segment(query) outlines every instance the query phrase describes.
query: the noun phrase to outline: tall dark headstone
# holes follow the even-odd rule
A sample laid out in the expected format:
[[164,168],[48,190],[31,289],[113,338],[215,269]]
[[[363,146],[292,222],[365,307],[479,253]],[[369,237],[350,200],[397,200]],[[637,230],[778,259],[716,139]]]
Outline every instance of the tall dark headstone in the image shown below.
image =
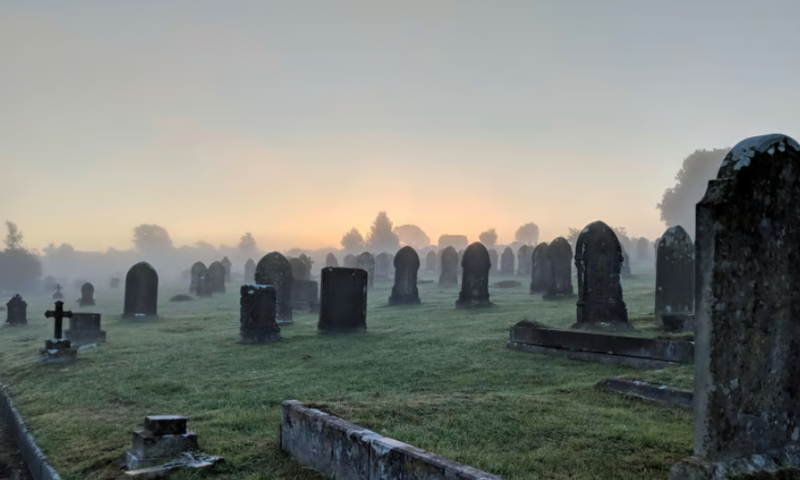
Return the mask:
[[497,252],[494,248],[489,248],[488,251],[492,267],[490,269],[490,274],[497,273],[499,270],[499,256]]
[[261,344],[274,342],[281,339],[280,328],[276,320],[276,291],[273,285],[243,285],[240,289],[240,325],[239,344]]
[[158,281],[159,282],[157,271],[148,263],[143,261],[131,267],[126,276],[123,318],[157,318]]
[[225,268],[220,261],[215,261],[208,267],[208,276],[211,292],[216,293],[225,293]]
[[694,244],[686,231],[680,225],[668,229],[659,240],[657,253],[656,276],[655,308],[654,312],[656,324],[663,327],[663,315],[690,314],[694,311],[695,248]]
[[231,271],[232,263],[226,255],[220,262],[223,266],[225,269],[225,282],[230,282],[231,278]]
[[419,294],[417,286],[417,276],[420,265],[420,260],[416,251],[411,246],[405,246],[399,250],[394,259],[394,284],[389,301],[389,305],[411,305],[420,303]]
[[623,248],[622,253],[623,258],[621,268],[621,274],[622,278],[628,278],[632,277],[630,257],[627,252]]
[[19,294],[15,294],[6,305],[7,309],[7,316],[6,325],[18,325],[27,324],[27,304]]
[[437,271],[438,257],[435,251],[431,250],[426,255],[426,271],[430,273],[434,273]]
[[574,296],[574,292],[572,282],[572,262],[573,258],[572,247],[568,241],[563,237],[558,237],[549,244],[546,250],[547,258],[551,272],[551,281],[542,298],[546,300],[552,300],[557,298]]
[[207,274],[207,268],[203,262],[197,260],[192,266],[190,270],[190,286],[189,291],[192,293],[196,293],[197,289],[197,285],[200,274]]
[[669,473],[672,480],[723,478],[792,478],[800,465],[800,310],[800,216],[800,143],[784,135],[774,134],[747,139],[734,146],[722,162],[716,179],[709,182],[705,196],[696,206],[696,283],[695,320],[694,455],[676,464]]
[[350,254],[347,254],[343,260],[345,269],[346,268],[358,268],[358,264],[357,259],[354,255]]
[[244,272],[245,278],[245,283],[255,283],[255,274],[256,264],[252,259],[248,259],[244,266],[245,274]]
[[95,305],[94,294],[95,290],[93,285],[89,282],[85,282],[81,287],[81,297],[79,301],[79,306],[91,306]]
[[292,270],[293,280],[304,280],[311,281],[311,266],[308,262],[301,258],[288,258],[288,260]]
[[448,246],[440,253],[441,267],[439,282],[440,285],[458,285],[458,279],[457,275],[458,269],[457,265],[459,261],[458,254],[452,246]]
[[637,254],[637,261],[642,262],[650,260],[650,243],[647,238],[642,237],[637,240],[636,246]]
[[368,252],[364,252],[357,257],[357,264],[358,268],[365,270],[368,274],[368,285],[371,289],[374,285],[375,275],[375,260],[372,254]]
[[204,263],[198,261],[193,264],[190,271],[191,275],[190,292],[196,293],[200,297],[208,297],[212,295],[212,288],[208,270]]
[[339,263],[335,255],[331,252],[326,255],[326,267],[338,267]]
[[366,331],[367,296],[368,274],[365,270],[348,268],[327,267],[321,270],[322,283],[318,329],[321,333],[353,333]]
[[532,256],[531,281],[530,286],[530,293],[537,293],[546,292],[551,286],[553,282],[553,273],[548,252],[549,252],[549,244],[545,242],[541,242],[533,249]]
[[63,288],[60,284],[56,284],[55,289],[56,291],[52,294],[52,299],[56,300],[60,300],[64,298],[64,296],[62,292],[61,292]]
[[472,308],[490,306],[488,286],[489,282],[489,272],[491,265],[489,254],[485,247],[480,242],[475,242],[466,249],[462,262],[463,271],[461,289],[458,299],[455,304],[456,308]]
[[390,255],[386,252],[382,252],[375,257],[375,279],[381,281],[386,281],[389,279],[390,265]]
[[292,308],[292,290],[293,278],[291,265],[287,259],[283,255],[278,252],[272,252],[265,255],[257,264],[255,274],[255,282],[259,285],[274,285],[276,292],[276,319],[279,324],[293,323]]
[[501,263],[500,270],[501,275],[514,275],[515,260],[515,256],[512,249],[510,247],[506,247],[501,256],[500,263]]
[[518,249],[517,256],[517,274],[523,276],[531,276],[532,261],[532,257],[533,247],[527,245],[523,245]]

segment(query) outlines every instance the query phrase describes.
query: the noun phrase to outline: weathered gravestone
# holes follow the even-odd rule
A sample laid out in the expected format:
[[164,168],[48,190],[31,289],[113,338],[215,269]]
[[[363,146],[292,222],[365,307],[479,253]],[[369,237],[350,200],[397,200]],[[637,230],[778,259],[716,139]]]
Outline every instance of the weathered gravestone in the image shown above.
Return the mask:
[[499,263],[498,264],[499,257],[497,251],[492,248],[491,247],[488,251],[491,263],[490,274],[495,273],[498,271]]
[[270,343],[281,339],[280,332],[281,330],[276,320],[276,288],[271,285],[243,285],[240,289],[240,325],[239,344],[259,344]]
[[358,264],[357,259],[354,255],[350,254],[349,254],[344,257],[343,263],[344,261],[344,267],[347,268],[358,268]]
[[110,279],[110,283],[109,284],[110,288],[115,289],[119,288],[120,284],[120,278],[116,277],[114,277]]
[[457,285],[458,283],[457,271],[458,271],[457,265],[459,261],[458,254],[452,246],[448,246],[443,250],[439,256],[441,260],[441,268],[439,282],[440,285]]
[[15,294],[6,305],[7,309],[7,316],[6,325],[18,325],[27,324],[27,304],[19,294]]
[[394,267],[394,263],[395,255],[392,254],[388,254],[388,278],[393,278],[395,270]]
[[710,181],[705,195],[696,207],[696,260],[694,434],[694,455],[674,465],[670,472],[671,480],[734,478],[798,478],[800,462],[800,292],[800,258],[798,250],[800,243],[800,144],[785,135],[775,134],[747,139],[734,146],[722,162],[716,180]]
[[489,283],[489,270],[491,266],[490,258],[487,250],[481,243],[475,242],[469,246],[465,252],[462,262],[463,266],[463,272],[461,288],[458,299],[455,304],[456,308],[472,308],[490,306],[488,287]]
[[339,265],[338,261],[335,255],[331,252],[326,255],[326,267],[338,267]]
[[367,293],[368,273],[362,269],[328,267],[321,270],[322,283],[318,329],[322,333],[353,333],[366,331]]
[[278,252],[272,252],[265,255],[257,264],[255,274],[255,282],[259,285],[271,285],[275,287],[276,299],[276,319],[279,324],[287,324],[293,322],[292,309],[292,285],[294,280],[290,263],[283,255]]
[[40,351],[39,362],[45,364],[69,364],[74,362],[77,356],[77,349],[73,348],[70,341],[63,338],[62,334],[63,330],[63,318],[72,318],[73,314],[71,311],[63,311],[64,302],[60,301],[55,301],[55,310],[49,310],[45,312],[45,318],[54,318],[54,334],[52,338],[45,340],[45,348]]
[[319,302],[319,289],[317,281],[309,280],[300,280],[294,279],[292,287],[292,300],[294,309],[298,309],[313,310]]
[[65,333],[65,338],[75,345],[80,346],[106,342],[106,332],[101,329],[101,314],[97,313],[86,313],[74,312],[69,319],[69,328]]
[[225,267],[219,261],[215,261],[208,267],[208,281],[210,285],[211,292],[216,293],[225,293]]
[[531,294],[536,293],[545,292],[551,287],[553,280],[553,274],[549,256],[549,244],[545,242],[541,242],[535,247],[532,254],[532,261],[530,291]]
[[622,256],[623,258],[621,268],[621,276],[624,278],[628,278],[632,277],[630,258],[627,252],[622,248]]
[[381,281],[386,281],[389,279],[390,263],[390,257],[388,253],[382,252],[375,257],[375,279]]
[[64,295],[60,292],[63,288],[60,284],[56,284],[55,289],[56,291],[52,294],[52,299],[56,300],[60,300],[64,298]]
[[500,263],[500,271],[501,275],[514,275],[515,260],[515,256],[512,249],[510,247],[506,247],[501,256]]
[[532,267],[532,257],[533,247],[526,245],[522,245],[519,249],[517,253],[517,274],[524,276],[530,276]]
[[637,252],[637,261],[643,262],[650,259],[650,244],[647,238],[642,237],[637,240],[636,248]]
[[621,281],[621,271],[623,259],[621,247],[618,238],[610,227],[601,221],[597,221],[588,225],[579,235],[576,246],[575,263],[577,270],[578,293],[577,312],[577,322],[571,328],[619,331],[629,331],[635,329],[628,320],[627,307],[623,300]]
[[394,259],[395,274],[394,275],[394,284],[391,295],[389,298],[389,305],[411,305],[420,303],[419,295],[417,285],[417,276],[420,265],[419,257],[416,251],[410,246],[405,246],[399,250]]
[[131,267],[126,276],[124,307],[122,318],[134,318],[138,319],[151,318],[157,318],[158,279],[158,275],[156,271],[149,263],[142,261]]
[[56,280],[53,276],[49,275],[44,278],[42,285],[45,292],[49,293],[55,290],[57,284]]
[[466,250],[460,250],[456,253],[458,253],[457,272],[457,276],[460,277],[462,276],[463,272],[462,262],[465,251]]
[[432,273],[437,272],[438,257],[435,251],[431,250],[426,255],[426,271]]
[[293,278],[295,280],[311,280],[311,266],[305,261],[301,258],[295,258],[293,257],[288,259],[288,261],[291,267]]
[[562,297],[569,297],[574,296],[574,292],[572,282],[572,262],[573,258],[572,247],[568,241],[562,237],[558,237],[549,244],[546,250],[547,258],[551,271],[551,279],[550,284],[543,296],[544,300],[553,300]]
[[365,270],[368,274],[368,285],[371,289],[374,285],[375,269],[375,262],[374,258],[372,254],[368,252],[364,252],[358,256],[357,260],[357,264],[358,268]]
[[256,264],[252,259],[248,259],[244,266],[245,274],[244,272],[245,278],[245,283],[255,283],[255,274]]
[[95,305],[94,294],[95,290],[93,285],[89,282],[85,282],[81,287],[81,297],[79,300],[79,306],[91,306]]
[[193,264],[191,268],[191,276],[190,291],[195,293],[201,297],[207,297],[212,295],[211,285],[208,270],[203,262],[198,261]]
[[659,327],[664,325],[663,319],[664,315],[691,314],[694,309],[695,247],[687,232],[680,225],[668,229],[660,238],[657,252],[655,306],[654,314],[656,323]]
[[230,282],[231,278],[231,271],[232,263],[226,255],[220,262],[224,268],[225,270],[225,282]]

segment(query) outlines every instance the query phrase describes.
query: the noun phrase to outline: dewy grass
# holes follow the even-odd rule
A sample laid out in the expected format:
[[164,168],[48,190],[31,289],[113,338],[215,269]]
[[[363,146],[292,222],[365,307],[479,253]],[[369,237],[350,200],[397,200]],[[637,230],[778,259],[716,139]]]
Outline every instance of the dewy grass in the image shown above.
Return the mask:
[[[66,479],[109,479],[119,475],[118,459],[131,444],[131,432],[149,414],[179,414],[187,416],[204,452],[226,457],[226,465],[202,478],[275,479],[307,479],[320,477],[282,454],[277,443],[281,402],[289,398],[317,404],[354,423],[443,456],[510,479],[664,479],[670,466],[691,452],[691,414],[681,409],[656,405],[599,390],[594,386],[603,379],[637,371],[616,367],[557,359],[506,349],[509,327],[524,318],[566,328],[576,321],[575,299],[549,302],[529,293],[526,278],[493,276],[492,282],[520,278],[522,287],[490,290],[495,307],[473,311],[455,310],[458,287],[444,288],[434,284],[420,285],[421,306],[385,307],[392,284],[379,282],[369,293],[368,330],[365,334],[325,336],[316,333],[316,316],[296,313],[294,325],[282,327],[282,342],[266,345],[238,345],[238,284],[228,284],[228,293],[184,303],[170,303],[166,300],[187,288],[162,286],[159,293],[159,321],[121,322],[123,291],[97,287],[97,307],[77,307],[77,291],[66,291],[68,310],[102,312],[108,343],[98,348],[80,351],[77,363],[69,367],[38,365],[37,353],[52,332],[52,322],[42,314],[54,305],[48,296],[27,297],[29,326],[0,328],[0,373],[43,451]],[[641,335],[653,336],[653,265],[632,265],[638,277],[623,282],[628,311]],[[669,379],[683,385],[691,383],[691,370],[685,368],[669,374]],[[192,473],[184,472],[174,478],[194,478]]]

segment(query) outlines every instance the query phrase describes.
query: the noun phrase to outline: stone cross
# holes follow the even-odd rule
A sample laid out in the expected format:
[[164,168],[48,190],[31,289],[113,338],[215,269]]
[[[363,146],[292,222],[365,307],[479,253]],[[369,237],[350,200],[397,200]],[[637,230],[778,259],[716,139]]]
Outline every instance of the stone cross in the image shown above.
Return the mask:
[[65,318],[70,318],[73,316],[73,312],[63,310],[64,302],[60,301],[55,301],[55,311],[49,310],[45,312],[45,318],[55,318],[54,334],[54,338],[59,340],[62,338],[63,320]]

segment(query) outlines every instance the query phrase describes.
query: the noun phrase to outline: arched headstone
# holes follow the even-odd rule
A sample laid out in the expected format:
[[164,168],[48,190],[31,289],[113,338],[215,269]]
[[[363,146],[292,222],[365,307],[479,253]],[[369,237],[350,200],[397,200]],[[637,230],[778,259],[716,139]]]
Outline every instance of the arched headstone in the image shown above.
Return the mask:
[[362,269],[327,267],[321,270],[321,280],[322,280],[318,329],[322,333],[353,333],[366,331],[367,295],[368,273]]
[[326,267],[338,267],[339,265],[338,261],[335,255],[331,252],[326,255]]
[[650,244],[647,238],[642,237],[637,240],[636,248],[637,250],[637,261],[643,262],[650,259]]
[[347,254],[344,258],[344,267],[347,268],[358,268],[358,264],[357,259],[354,255],[350,254]]
[[417,276],[420,265],[419,257],[416,251],[410,246],[405,246],[399,250],[394,259],[394,265],[395,269],[394,278],[394,284],[389,301],[389,305],[404,305],[419,304],[420,302],[417,284]]
[[426,255],[426,271],[432,273],[436,272],[437,270],[438,257],[435,251],[431,250]]
[[196,294],[198,285],[198,280],[201,275],[207,276],[208,270],[204,263],[200,261],[196,261],[192,266],[190,270],[190,287],[189,291]]
[[458,254],[456,250],[452,246],[448,246],[440,253],[441,267],[439,282],[440,285],[457,285],[458,283],[457,271],[458,271],[457,265],[459,261]]
[[660,238],[657,253],[655,305],[654,315],[657,326],[663,326],[663,315],[691,314],[694,309],[695,250],[694,244],[686,231],[680,225],[668,229]]
[[211,297],[213,293],[212,282],[210,272],[202,262],[196,262],[192,267],[192,275],[196,296],[206,298]]
[[374,285],[375,273],[375,260],[372,254],[368,252],[364,252],[357,257],[357,267],[366,271],[368,275],[368,285],[371,289]]
[[459,278],[462,276],[463,272],[462,262],[464,254],[465,254],[465,250],[460,250],[456,253],[458,253],[457,271],[457,275]]
[[530,289],[530,293],[537,293],[546,292],[551,286],[553,282],[553,273],[548,253],[549,249],[549,244],[545,242],[541,242],[533,249],[532,256],[532,265]]
[[6,305],[7,309],[7,316],[6,325],[18,325],[27,324],[27,304],[19,294],[15,294]]
[[629,278],[633,276],[632,274],[631,267],[630,257],[626,251],[622,248],[622,256],[623,258],[621,268],[621,274],[622,278]]
[[81,286],[81,297],[79,301],[79,306],[91,306],[95,305],[94,295],[95,289],[91,283],[87,282]]
[[574,296],[574,292],[572,282],[572,262],[573,258],[572,247],[568,241],[563,237],[558,237],[549,244],[546,250],[547,257],[551,272],[550,284],[542,298],[548,300],[569,296]]
[[532,261],[532,257],[533,247],[526,245],[522,245],[519,249],[517,253],[517,271],[518,275],[527,276],[531,276]]
[[272,252],[265,255],[257,264],[255,274],[255,282],[259,285],[273,285],[276,290],[276,306],[277,310],[276,319],[279,324],[289,323],[293,323],[292,306],[292,296],[291,296],[293,280],[292,269],[288,260],[280,252]]
[[496,250],[491,247],[488,251],[492,267],[490,269],[490,274],[499,272],[499,256]]
[[510,247],[506,247],[501,256],[500,262],[501,264],[500,270],[501,275],[514,275],[515,260],[515,256],[512,249]]
[[375,279],[378,280],[385,281],[389,279],[390,267],[390,255],[386,252],[382,252],[375,257]]
[[462,278],[461,289],[458,299],[455,304],[456,308],[471,308],[487,306],[491,305],[488,287],[489,282],[488,278],[491,265],[489,254],[485,247],[480,242],[475,242],[466,249],[462,262],[463,273]]
[[255,274],[256,264],[252,259],[248,259],[244,267],[245,283],[255,283]]
[[231,278],[231,271],[232,263],[226,255],[221,261],[220,263],[222,264],[225,269],[225,282],[230,282]]
[[211,292],[216,293],[225,293],[225,268],[220,261],[215,261],[208,267],[208,275]]
[[142,261],[131,267],[126,275],[124,309],[122,318],[157,318],[158,283],[159,281],[157,272],[149,263]]

